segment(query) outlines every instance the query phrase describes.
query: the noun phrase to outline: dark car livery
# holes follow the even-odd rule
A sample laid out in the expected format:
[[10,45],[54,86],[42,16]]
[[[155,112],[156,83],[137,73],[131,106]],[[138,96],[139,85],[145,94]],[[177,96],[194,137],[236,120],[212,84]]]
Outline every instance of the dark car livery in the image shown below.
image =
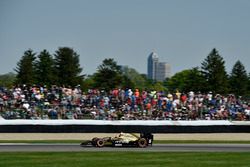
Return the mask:
[[98,138],[96,137],[91,140],[85,141],[81,143],[81,146],[85,146],[88,145],[98,147],[110,146],[117,147],[123,147],[121,146],[130,147],[137,147],[144,148],[150,145],[152,145],[153,141],[153,135],[149,133],[141,133],[140,136],[138,136],[132,133],[123,133],[121,132],[120,134],[114,137],[108,137]]

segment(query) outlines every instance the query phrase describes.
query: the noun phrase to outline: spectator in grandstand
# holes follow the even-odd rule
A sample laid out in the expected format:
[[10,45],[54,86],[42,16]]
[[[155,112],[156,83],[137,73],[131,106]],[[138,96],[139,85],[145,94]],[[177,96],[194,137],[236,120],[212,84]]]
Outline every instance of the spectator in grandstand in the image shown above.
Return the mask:
[[241,97],[237,98],[233,95],[224,96],[210,92],[208,94],[204,94],[192,92],[184,93],[177,92],[173,93],[158,92],[154,90],[149,91],[136,89],[116,89],[106,92],[102,90],[91,89],[83,93],[78,84],[75,88],[59,87],[55,85],[50,88],[43,86],[38,86],[34,85],[30,87],[23,85],[21,86],[17,86],[12,89],[1,89],[0,96],[0,107],[1,115],[6,119],[91,119],[111,119],[109,120],[124,119],[128,120],[131,119],[184,120],[208,119],[213,120],[226,120],[230,119],[235,120],[249,120],[250,111],[249,106],[249,101],[244,101]]

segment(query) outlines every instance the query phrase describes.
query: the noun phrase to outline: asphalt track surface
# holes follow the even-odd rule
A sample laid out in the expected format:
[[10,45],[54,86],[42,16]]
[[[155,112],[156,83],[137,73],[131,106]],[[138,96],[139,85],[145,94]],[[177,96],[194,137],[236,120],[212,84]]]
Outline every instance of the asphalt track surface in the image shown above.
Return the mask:
[[89,146],[84,146],[82,147],[78,144],[34,144],[18,143],[20,144],[12,143],[1,143],[0,146],[0,152],[84,152],[93,151],[91,152],[98,151],[116,151],[123,152],[121,151],[128,152],[138,152],[142,151],[148,152],[146,151],[153,152],[250,152],[250,144],[153,144],[153,146],[150,146],[146,148],[124,147],[106,147],[100,148]]

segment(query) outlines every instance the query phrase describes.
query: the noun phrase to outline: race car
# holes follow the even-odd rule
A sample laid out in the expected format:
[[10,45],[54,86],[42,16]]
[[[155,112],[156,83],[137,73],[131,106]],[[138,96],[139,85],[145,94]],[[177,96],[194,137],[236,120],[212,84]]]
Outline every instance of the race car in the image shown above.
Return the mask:
[[140,136],[138,136],[132,133],[123,133],[121,132],[120,134],[114,137],[108,137],[98,138],[96,137],[91,140],[85,141],[81,143],[81,146],[89,146],[102,147],[107,146],[120,147],[124,146],[127,147],[137,147],[144,148],[150,145],[152,146],[153,140],[153,135],[150,133],[141,133]]

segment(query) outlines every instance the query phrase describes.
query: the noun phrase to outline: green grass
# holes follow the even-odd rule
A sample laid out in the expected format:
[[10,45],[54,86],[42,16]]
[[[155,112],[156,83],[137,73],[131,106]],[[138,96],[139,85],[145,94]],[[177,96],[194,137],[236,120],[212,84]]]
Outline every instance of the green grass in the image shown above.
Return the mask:
[[[250,140],[248,141],[225,141],[213,140],[215,141],[209,140],[175,140],[156,140],[152,143],[155,144],[196,144],[194,143],[201,144],[207,144],[214,143],[212,144],[218,143],[218,144],[222,143],[229,144],[250,144]],[[0,143],[79,143],[83,142],[83,140],[0,140]]]
[[44,152],[40,153],[36,152],[32,152],[30,153],[0,153],[0,167],[86,167],[128,167],[126,166],[135,167],[201,167],[250,167],[250,153],[205,153],[201,152],[191,153],[178,153],[162,152],[164,153],[156,152],[100,152]]

